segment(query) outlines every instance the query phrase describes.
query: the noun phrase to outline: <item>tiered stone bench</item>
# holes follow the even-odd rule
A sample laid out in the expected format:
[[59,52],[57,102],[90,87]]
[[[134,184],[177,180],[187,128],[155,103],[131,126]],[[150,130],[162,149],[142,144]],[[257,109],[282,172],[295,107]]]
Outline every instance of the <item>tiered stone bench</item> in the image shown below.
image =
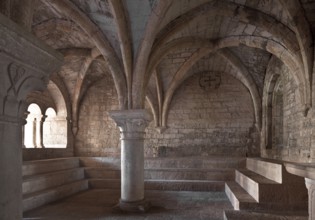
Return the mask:
[[22,172],[23,170],[23,181],[22,185],[23,199],[23,211],[27,211],[74,194],[81,191],[88,189],[88,182],[84,176],[84,169],[79,166],[79,158],[65,158],[63,159],[57,159],[41,160],[26,162],[23,163]]
[[[87,189],[109,189],[120,190],[121,181],[120,178],[120,158],[94,157],[81,157],[79,158],[69,158],[42,160],[24,162],[23,167],[23,210],[27,211]],[[149,158],[145,159],[145,190],[182,191],[222,192],[224,192],[225,182],[234,180],[235,176],[235,168],[245,168],[245,158],[231,157],[232,158],[214,157],[209,158],[197,157],[184,157],[180,158]]]
[[[224,187],[225,181],[229,181],[233,180],[235,176],[234,171],[235,168],[244,167],[245,163],[245,158],[230,158],[214,157],[210,158],[192,157],[183,157],[181,158],[149,158],[145,159],[145,190],[162,190],[185,191],[224,191]],[[107,188],[120,189],[120,159],[93,157],[80,157],[81,166],[85,167],[85,175],[89,182],[89,188],[105,189]]]
[[[226,211],[225,217],[226,219],[249,219],[250,214],[257,215],[260,213],[252,213],[255,212],[268,212],[277,213],[280,215],[269,219],[278,219],[279,216],[284,216],[287,214],[294,216],[296,214],[302,218],[307,217],[307,192],[303,178],[291,174],[286,171],[283,163],[276,161],[259,158],[247,158],[246,163],[246,169],[236,169],[235,174],[235,181],[226,183],[225,189],[226,193],[232,204],[235,210],[249,211],[251,213],[245,212]],[[238,218],[235,216],[240,216],[243,215],[243,218]],[[256,219],[253,215],[251,219]],[[263,214],[267,216],[269,214],[265,213]]]
[[288,172],[306,179],[305,180],[305,184],[308,190],[308,202],[309,220],[314,220],[315,218],[315,164],[307,163],[291,163],[287,162],[286,164],[285,162],[286,169]]

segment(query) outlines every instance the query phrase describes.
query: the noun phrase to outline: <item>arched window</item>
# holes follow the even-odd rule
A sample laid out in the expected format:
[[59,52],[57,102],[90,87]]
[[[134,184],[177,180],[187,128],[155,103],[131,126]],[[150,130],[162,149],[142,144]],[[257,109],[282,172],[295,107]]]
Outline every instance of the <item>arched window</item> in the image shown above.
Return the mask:
[[33,104],[28,105],[28,113],[27,122],[24,128],[23,142],[25,148],[66,148],[68,141],[68,132],[67,107],[62,94],[57,86],[51,81],[47,85],[47,90],[41,93],[35,93],[35,92],[28,96],[28,102]]
[[26,119],[27,122],[24,127],[24,146],[27,148],[41,148],[43,147],[42,140],[42,134],[43,116],[40,108],[37,104],[33,103],[29,105],[28,109],[27,109],[29,113]]
[[49,108],[47,109],[45,114],[47,118],[53,118],[57,116],[56,112],[53,108]]

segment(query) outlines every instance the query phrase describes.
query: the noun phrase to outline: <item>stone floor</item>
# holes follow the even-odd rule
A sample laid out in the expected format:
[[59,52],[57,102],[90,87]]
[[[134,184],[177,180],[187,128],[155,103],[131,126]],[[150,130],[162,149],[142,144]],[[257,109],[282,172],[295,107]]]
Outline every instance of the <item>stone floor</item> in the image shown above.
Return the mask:
[[121,193],[117,190],[94,190],[96,189],[83,192],[63,200],[42,207],[28,212],[24,213],[24,220],[38,220],[42,219],[57,220],[101,220],[105,219],[112,220],[161,220],[193,220],[223,220],[223,211],[227,209],[233,209],[224,192],[186,192],[164,191],[146,191],[146,198],[151,202],[152,207],[148,213],[140,214],[120,213],[116,211],[113,211],[112,207],[116,204]]

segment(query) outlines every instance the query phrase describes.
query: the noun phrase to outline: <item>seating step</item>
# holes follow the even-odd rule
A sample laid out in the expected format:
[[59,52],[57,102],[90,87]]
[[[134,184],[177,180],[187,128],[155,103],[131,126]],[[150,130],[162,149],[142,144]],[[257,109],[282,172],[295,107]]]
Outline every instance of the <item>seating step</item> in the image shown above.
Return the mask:
[[291,202],[284,199],[285,200],[279,201],[274,201],[258,202],[241,187],[238,183],[234,182],[226,182],[225,186],[225,190],[226,194],[235,210],[242,210],[259,211],[270,210],[274,212],[284,210],[293,210],[303,212],[307,212],[308,208],[308,204],[307,200],[303,201],[299,201],[299,200]]
[[[145,189],[148,190],[154,190],[175,191],[224,191],[224,181],[216,181],[184,180],[145,180]],[[120,189],[121,184],[120,179],[89,179],[89,187],[93,189]]]
[[295,214],[291,213],[279,213],[277,214],[273,213],[255,212],[245,211],[225,210],[224,213],[224,220],[254,220],[252,219],[271,220],[308,220],[308,215],[304,213],[298,214],[300,213]]
[[[240,157],[180,157],[176,158],[145,158],[144,165],[145,169],[173,168],[188,168],[205,169],[228,168],[244,168],[246,163],[246,158]],[[96,157],[80,157],[80,165],[84,167],[101,167],[109,169],[120,169],[120,158]]]
[[65,158],[51,159],[41,160],[27,161],[23,162],[22,170],[23,176],[37,175],[40,174],[52,172],[69,169],[79,167],[79,160],[80,159],[72,157],[74,158]]
[[214,181],[194,180],[145,180],[145,189],[148,190],[153,190],[174,191],[201,191],[205,192],[224,191],[224,181]]
[[66,197],[74,194],[88,189],[88,180],[80,180],[78,181],[77,181],[60,186],[48,189],[33,193],[25,194],[23,196],[23,211],[27,211],[38,207],[49,203]]
[[283,181],[283,166],[281,162],[274,160],[269,160],[261,158],[247,158],[246,163],[246,167],[247,169],[252,171],[278,183],[282,183]]
[[85,177],[88,178],[105,179],[120,179],[121,177],[121,171],[116,169],[109,169],[101,167],[85,167]]
[[257,207],[258,203],[255,199],[244,190],[238,183],[234,182],[226,182],[225,185],[225,190],[226,194],[235,210],[241,210],[252,209],[256,207]]
[[175,168],[179,169],[183,168],[202,169],[215,169],[220,168],[218,169],[227,168],[238,168],[245,167],[246,158],[236,157],[180,157],[178,158],[146,158],[145,161],[145,169],[149,169],[170,168]]
[[22,190],[23,194],[32,193],[38,191],[44,190],[48,188],[52,188],[55,187],[72,182],[79,180],[84,179],[84,168],[74,168],[70,169],[53,172],[37,175],[25,176],[23,177]]
[[100,167],[112,170],[119,170],[121,165],[120,158],[104,157],[79,157],[81,167]]
[[240,169],[235,171],[235,178],[236,182],[248,192],[257,202],[261,202],[266,201],[271,197],[278,191],[274,191],[282,185],[276,182],[262,176],[252,171],[244,169]]
[[[223,181],[227,181],[235,179],[234,169],[173,169],[167,168],[165,169],[145,169],[144,174],[145,179],[152,179],[175,180],[194,180]],[[85,170],[85,175],[87,178],[110,179],[120,179],[120,170],[109,170],[104,168],[98,167],[86,167]]]
[[222,181],[232,180],[235,178],[234,171],[233,169],[179,169],[173,169],[167,168],[165,169],[146,169],[144,175],[146,180],[147,179],[154,179],[175,180],[206,180],[211,181],[209,180]]

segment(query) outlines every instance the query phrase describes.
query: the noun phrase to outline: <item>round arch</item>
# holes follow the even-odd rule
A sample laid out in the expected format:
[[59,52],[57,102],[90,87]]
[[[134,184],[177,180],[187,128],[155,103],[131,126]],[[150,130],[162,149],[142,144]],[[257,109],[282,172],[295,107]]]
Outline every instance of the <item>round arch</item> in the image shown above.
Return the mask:
[[27,123],[24,126],[24,143],[25,148],[41,148],[42,146],[41,140],[39,139],[38,135],[40,135],[40,128],[42,117],[42,112],[39,106],[35,103],[31,103],[28,107],[27,109],[28,113],[26,120]]

